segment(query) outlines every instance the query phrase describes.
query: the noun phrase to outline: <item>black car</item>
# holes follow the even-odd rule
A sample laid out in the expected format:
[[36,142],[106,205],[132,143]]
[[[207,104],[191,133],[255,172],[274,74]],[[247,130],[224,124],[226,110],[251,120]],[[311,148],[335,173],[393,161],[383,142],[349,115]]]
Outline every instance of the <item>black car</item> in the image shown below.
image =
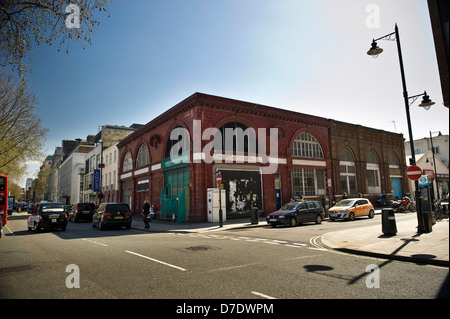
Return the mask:
[[35,205],[32,215],[28,217],[27,223],[28,225],[28,230],[33,230],[36,232],[43,228],[48,228],[52,229],[59,228],[63,231],[65,231],[67,226],[67,215],[64,210],[64,205],[59,202],[42,202]]
[[132,213],[128,205],[124,203],[101,203],[95,213],[93,214],[92,225],[94,228],[97,227],[101,230],[108,226],[112,226],[121,227],[125,226],[127,229],[131,228],[132,217]]
[[324,210],[322,206],[319,202],[315,201],[302,201],[298,202],[291,202],[286,204],[279,210],[275,212],[268,214],[266,218],[267,223],[274,227],[278,225],[284,225],[295,226],[302,223],[307,222],[314,222],[317,224],[321,223],[325,216]]
[[73,205],[70,212],[69,213],[69,221],[76,222],[82,220],[88,221],[92,221],[93,215],[95,211],[95,204],[93,203],[78,203]]

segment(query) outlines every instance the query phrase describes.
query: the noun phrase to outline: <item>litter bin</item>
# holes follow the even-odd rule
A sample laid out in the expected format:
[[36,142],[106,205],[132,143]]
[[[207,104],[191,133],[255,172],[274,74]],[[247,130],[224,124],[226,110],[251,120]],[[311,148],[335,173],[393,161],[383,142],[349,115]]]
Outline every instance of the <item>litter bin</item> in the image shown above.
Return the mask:
[[251,220],[251,224],[257,224],[259,223],[258,208],[256,207],[252,207],[252,210],[250,214]]
[[395,212],[394,209],[390,208],[383,208],[382,211],[382,230],[383,234],[388,235],[396,235],[397,231],[395,216]]

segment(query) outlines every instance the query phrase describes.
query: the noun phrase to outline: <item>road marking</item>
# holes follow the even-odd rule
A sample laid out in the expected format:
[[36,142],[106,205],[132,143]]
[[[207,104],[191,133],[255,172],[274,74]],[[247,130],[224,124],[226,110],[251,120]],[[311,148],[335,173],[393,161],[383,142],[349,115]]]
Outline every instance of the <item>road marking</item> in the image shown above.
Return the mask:
[[[279,245],[298,248],[308,246],[308,244],[300,243],[291,243],[287,241],[283,240],[279,240],[264,238],[256,238],[239,236],[239,237],[230,236],[216,235],[211,234],[207,235],[199,234],[188,234],[190,235],[182,234],[185,236],[200,238],[209,239],[225,239],[237,241],[244,240],[248,242],[264,243],[268,244]],[[316,248],[308,248],[311,249],[325,251],[329,250],[327,249],[316,242],[316,240],[320,238],[320,236],[312,237],[310,240],[311,245]]]
[[5,226],[11,234],[16,235],[13,233],[15,232],[11,230],[8,225],[5,225]]
[[327,249],[321,245],[317,243],[317,240],[321,238],[321,236],[317,236],[310,238],[310,243],[316,248],[308,248],[314,250],[328,251],[328,249]]
[[254,242],[259,242],[267,240],[268,239],[260,238],[256,238],[252,239],[248,239],[245,241]]
[[259,292],[253,291],[251,293],[257,296],[268,299],[276,299],[275,297],[269,296],[265,294]]
[[167,266],[183,271],[185,271],[187,270],[183,268],[175,265],[164,262],[150,257],[143,255],[130,251],[126,250],[125,252],[131,254],[147,259],[164,265]]
[[301,246],[307,246],[307,244],[299,243],[292,243],[292,245]]
[[255,265],[258,265],[259,263],[260,262],[256,262],[254,263],[246,264],[242,265],[232,266],[220,268],[210,270],[209,273],[214,272],[221,271],[225,271],[234,270],[238,269]]
[[81,240],[83,240],[96,244],[107,247],[109,245],[101,243],[96,241],[84,238]]
[[276,245],[280,245],[280,243],[279,242],[271,241],[263,241],[263,243],[272,244]]

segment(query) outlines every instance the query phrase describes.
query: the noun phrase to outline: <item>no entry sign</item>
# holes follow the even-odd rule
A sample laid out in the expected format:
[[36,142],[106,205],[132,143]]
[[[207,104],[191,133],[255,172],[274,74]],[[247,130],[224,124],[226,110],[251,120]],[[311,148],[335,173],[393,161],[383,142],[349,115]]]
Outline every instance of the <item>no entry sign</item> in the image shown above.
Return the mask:
[[217,173],[216,178],[217,185],[221,184],[222,182],[222,175],[219,173]]
[[407,168],[406,173],[407,177],[412,180],[417,180],[422,176],[422,172],[421,168],[415,165],[414,165]]

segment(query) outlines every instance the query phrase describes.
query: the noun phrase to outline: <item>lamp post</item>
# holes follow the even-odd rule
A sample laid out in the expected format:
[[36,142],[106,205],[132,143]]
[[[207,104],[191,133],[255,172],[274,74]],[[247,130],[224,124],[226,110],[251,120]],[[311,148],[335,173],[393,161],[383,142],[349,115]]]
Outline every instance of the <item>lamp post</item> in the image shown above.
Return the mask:
[[[409,107],[419,96],[423,96],[422,102],[418,106],[423,107],[427,110],[434,104],[429,98],[426,91],[422,94],[409,97],[407,92],[404,68],[399,33],[397,24],[396,23],[394,32],[373,40],[370,48],[367,54],[375,58],[384,51],[380,48],[379,48],[376,41],[383,40],[396,41],[399,59],[402,83],[405,108],[406,112],[411,154],[410,165],[415,165],[416,163],[411,123]],[[418,232],[420,233],[425,232],[424,222],[423,217],[421,204],[421,200],[419,192],[419,185],[417,180],[414,182],[415,186],[415,194],[417,211],[418,227]],[[412,99],[411,103],[408,101]]]

